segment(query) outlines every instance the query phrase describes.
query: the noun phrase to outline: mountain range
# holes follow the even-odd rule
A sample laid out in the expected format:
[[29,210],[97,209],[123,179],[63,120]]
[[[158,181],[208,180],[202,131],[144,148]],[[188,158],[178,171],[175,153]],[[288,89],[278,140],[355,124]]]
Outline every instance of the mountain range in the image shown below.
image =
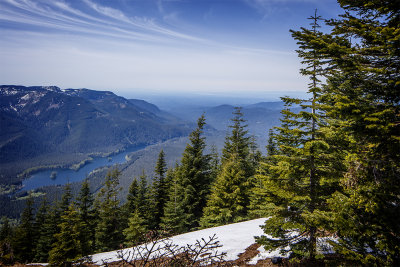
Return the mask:
[[[187,136],[193,128],[196,120],[201,114],[205,114],[207,126],[206,130],[207,138],[213,144],[221,148],[230,125],[234,106],[226,104],[212,107],[199,107],[176,103],[167,112],[160,109],[155,105],[140,99],[127,99],[108,91],[98,91],[87,89],[61,89],[55,86],[33,86],[29,87],[12,85],[0,85],[0,169],[0,184],[19,183],[22,178],[17,175],[30,168],[59,166],[67,167],[85,160],[91,155],[104,155],[133,146],[140,146],[157,143],[177,137]],[[255,137],[258,144],[261,149],[265,146],[269,128],[279,125],[281,116],[280,111],[284,106],[283,102],[260,102],[255,104],[242,106],[242,111],[247,122],[249,133]]]
[[151,144],[176,137],[187,135],[190,130],[189,125],[161,111],[155,106],[142,100],[129,100],[107,91],[97,91],[85,89],[69,89],[63,90],[54,86],[37,86],[31,87],[8,85],[1,85],[0,90],[0,165],[2,169],[0,181],[4,183],[10,166],[16,167],[13,163],[18,163],[29,161],[38,157],[45,158],[47,154],[53,158],[56,154],[62,158],[68,155],[79,158],[86,154],[95,153],[109,153],[131,146]]

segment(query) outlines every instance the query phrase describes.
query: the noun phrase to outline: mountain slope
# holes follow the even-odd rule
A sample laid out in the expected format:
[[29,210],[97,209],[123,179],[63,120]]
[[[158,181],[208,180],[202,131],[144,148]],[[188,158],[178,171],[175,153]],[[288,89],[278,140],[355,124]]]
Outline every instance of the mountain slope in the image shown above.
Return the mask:
[[[1,124],[0,137],[0,164],[17,163],[48,154],[55,155],[59,154],[78,155],[102,152],[107,153],[133,145],[149,144],[185,135],[190,131],[184,124],[178,125],[169,122],[157,115],[133,104],[128,100],[109,92],[96,91],[85,89],[72,89],[63,91],[56,87],[28,87],[11,85],[9,86],[0,86],[0,120]],[[0,176],[0,182],[5,179]]]
[[[244,252],[246,248],[255,243],[254,236],[258,236],[263,235],[263,230],[259,227],[265,223],[266,218],[259,219],[210,228],[187,233],[171,237],[170,239],[172,243],[180,247],[189,244],[195,244],[196,240],[200,240],[203,238],[207,240],[215,234],[222,247],[217,250],[220,252],[226,252],[227,254],[225,258],[228,261],[237,259],[239,254]],[[117,256],[118,251],[112,251],[110,252],[100,253],[92,256],[93,262],[99,264],[114,262],[120,260]],[[276,252],[270,253],[270,256],[279,256],[279,251],[274,251]],[[123,250],[124,253],[127,253],[133,249],[128,248]]]

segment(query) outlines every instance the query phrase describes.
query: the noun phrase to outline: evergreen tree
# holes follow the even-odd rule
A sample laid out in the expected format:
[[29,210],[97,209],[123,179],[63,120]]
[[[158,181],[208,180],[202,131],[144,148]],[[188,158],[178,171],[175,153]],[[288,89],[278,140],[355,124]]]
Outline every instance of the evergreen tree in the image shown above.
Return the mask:
[[13,235],[13,229],[11,225],[10,224],[8,217],[2,217],[1,223],[0,234],[0,264],[7,265],[12,265],[14,262],[14,258],[12,246],[11,242]]
[[59,209],[61,213],[68,210],[69,206],[70,205],[72,200],[72,196],[71,185],[68,183],[67,183],[64,188],[64,191],[60,202],[59,203]]
[[210,177],[211,175],[211,180],[210,178],[211,183],[213,183],[218,175],[220,171],[220,159],[217,148],[214,144],[213,146],[211,146],[210,160],[211,172]]
[[10,224],[9,218],[5,216],[3,216],[1,220],[0,237],[0,241],[3,241],[7,239],[10,239],[12,235],[12,228]]
[[[331,134],[328,121],[326,120],[321,98],[323,97],[320,79],[321,76],[327,75],[325,55],[320,48],[320,43],[326,41],[327,36],[318,31],[320,18],[316,13],[311,18],[311,30],[302,27],[301,31],[292,31],[292,35],[298,42],[300,49],[298,53],[306,67],[301,70],[301,74],[310,77],[309,90],[310,99],[303,99],[283,98],[287,108],[282,111],[283,117],[281,126],[276,128],[277,132],[273,137],[277,141],[278,149],[275,155],[269,156],[266,161],[262,163],[258,177],[262,182],[262,189],[265,195],[265,208],[261,211],[271,218],[263,226],[264,231],[268,236],[257,237],[257,241],[268,250],[279,248],[284,252],[290,251],[294,257],[314,260],[317,256],[317,237],[323,237],[324,230],[328,228],[330,214],[327,208],[327,200],[336,189],[337,191],[343,156],[334,146],[328,138]],[[294,104],[300,104],[303,110],[298,113],[291,112],[290,107]]]
[[81,234],[80,232],[84,227],[81,222],[78,210],[77,209],[74,204],[71,204],[61,217],[61,224],[59,225],[60,231],[55,235],[56,241],[53,245],[53,247],[49,253],[49,261],[51,265],[56,266],[61,266],[61,264],[65,264],[70,263],[82,257],[81,251],[82,251],[80,240]]
[[339,243],[333,242],[336,250],[350,259],[359,261],[362,265],[396,266],[400,264],[400,206],[399,199],[400,185],[399,181],[400,173],[400,114],[399,110],[400,96],[399,70],[400,24],[399,5],[398,1],[339,0],[340,5],[345,9],[345,13],[339,20],[332,20],[329,24],[333,27],[332,34],[336,39],[334,43],[326,44],[325,48],[332,62],[335,72],[328,80],[327,93],[327,101],[332,107],[328,116],[340,118],[343,122],[341,129],[351,140],[350,146],[341,148],[349,151],[346,157],[347,171],[341,182],[342,190],[336,193],[330,203],[333,210],[335,231],[339,237]]
[[[41,204],[37,212],[35,217],[35,221],[33,226],[34,238],[36,241],[35,255],[34,259],[36,260],[36,256],[40,250],[39,243],[40,238],[41,240],[42,230],[44,227],[46,221],[46,217],[50,215],[48,214],[49,210],[49,205],[47,201],[46,197],[44,197],[41,202]],[[47,256],[46,259],[47,261]]]
[[170,169],[167,173],[167,177],[171,177],[169,184],[168,191],[169,191],[168,200],[164,208],[164,217],[162,217],[161,227],[168,231],[172,234],[182,233],[182,232],[186,231],[185,225],[182,223],[184,219],[184,212],[183,207],[178,201],[178,185],[177,181],[178,177],[177,173],[179,170],[178,164],[174,169]]
[[139,185],[136,178],[134,178],[129,188],[128,194],[127,197],[126,210],[128,215],[135,212],[139,207],[138,206],[139,189]]
[[35,255],[35,248],[36,242],[35,244],[34,225],[34,211],[33,206],[34,202],[31,196],[29,196],[26,201],[24,210],[21,215],[21,222],[17,227],[15,232],[15,236],[13,241],[14,253],[16,260],[20,262],[31,262]]
[[77,198],[77,203],[76,203],[78,211],[80,223],[81,226],[79,240],[81,249],[80,254],[86,256],[93,252],[95,248],[95,218],[96,220],[95,212],[93,204],[94,203],[94,199],[90,191],[89,184],[88,180],[86,179],[82,184],[81,189]]
[[123,234],[124,232],[125,240],[126,240],[125,244],[128,246],[132,246],[144,240],[144,234],[146,233],[147,229],[145,223],[145,219],[142,218],[137,208],[129,217],[128,228],[124,229]]
[[[205,145],[205,139],[202,135],[205,122],[204,114],[197,120],[197,127],[189,136],[190,143],[188,143],[182,156],[181,164],[175,172],[176,185],[175,192],[169,194],[169,199],[166,205],[168,208],[163,220],[164,225],[168,224],[173,221],[179,223],[173,227],[183,232],[199,227],[199,221],[202,215],[202,210],[206,203],[206,199],[209,193],[210,183],[210,156],[204,154]],[[169,216],[179,216],[174,219]]]
[[221,171],[213,185],[207,205],[204,210],[204,214],[201,220],[201,226],[205,228],[245,220],[247,217],[247,210],[250,180],[246,175],[245,168],[242,162],[237,155],[233,155],[229,161],[225,160]]
[[267,150],[267,155],[270,156],[276,155],[277,151],[276,141],[275,143],[274,138],[274,133],[272,128],[270,129],[269,130],[268,139],[268,143],[266,148]]
[[105,179],[105,184],[98,195],[98,199],[99,205],[98,209],[99,215],[99,220],[96,229],[95,238],[96,236],[96,245],[99,251],[106,251],[110,250],[117,249],[123,240],[121,220],[120,216],[121,214],[119,206],[119,201],[117,197],[118,191],[120,190],[119,185],[119,180],[120,172],[118,169],[114,169],[109,171]]
[[161,222],[161,219],[164,215],[164,207],[168,197],[167,192],[167,185],[165,179],[166,168],[165,155],[162,149],[159,154],[157,162],[155,168],[155,176],[153,180],[151,194],[151,201],[154,207],[152,223],[149,228],[154,229],[158,228]]
[[144,170],[142,170],[142,174],[139,178],[139,184],[138,193],[137,197],[135,201],[135,210],[132,210],[134,211],[129,214],[131,214],[136,211],[137,208],[141,218],[145,220],[145,224],[148,229],[153,229],[154,225],[154,215],[155,207],[152,198],[152,188],[153,187],[149,186],[148,187],[147,176]]
[[47,215],[41,228],[40,227],[39,238],[36,245],[36,251],[34,259],[35,262],[48,262],[49,252],[51,250],[52,246],[56,241],[55,234],[59,232],[59,228],[57,224],[60,220],[60,213],[57,207],[53,206],[47,213]]
[[258,164],[258,154],[255,146],[248,134],[242,112],[240,108],[235,108],[233,115],[231,129],[231,133],[227,135],[223,150],[221,170],[213,183],[211,191],[201,222],[201,227],[209,227],[243,220],[247,218],[247,209],[249,204],[249,200],[251,181],[253,175]]

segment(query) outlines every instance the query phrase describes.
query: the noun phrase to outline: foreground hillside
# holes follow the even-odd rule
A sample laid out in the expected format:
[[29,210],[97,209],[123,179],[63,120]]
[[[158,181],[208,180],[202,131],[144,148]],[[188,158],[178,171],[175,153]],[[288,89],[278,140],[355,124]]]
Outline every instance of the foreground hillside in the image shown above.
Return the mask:
[[[180,247],[185,246],[188,244],[195,244],[196,240],[200,240],[203,238],[206,240],[215,235],[217,239],[222,247],[217,250],[220,252],[226,253],[225,260],[228,261],[232,261],[238,259],[240,254],[244,252],[250,246],[255,243],[254,236],[258,236],[264,234],[260,226],[265,223],[265,218],[253,220],[205,229],[187,233],[171,237],[170,241],[174,244]],[[118,256],[122,252],[114,251],[102,253],[93,255],[92,259],[94,263],[98,264],[115,262],[121,260]],[[262,255],[266,257],[279,256],[279,252],[277,251],[268,254]],[[132,248],[123,249],[122,253],[125,254],[131,252],[132,254]]]

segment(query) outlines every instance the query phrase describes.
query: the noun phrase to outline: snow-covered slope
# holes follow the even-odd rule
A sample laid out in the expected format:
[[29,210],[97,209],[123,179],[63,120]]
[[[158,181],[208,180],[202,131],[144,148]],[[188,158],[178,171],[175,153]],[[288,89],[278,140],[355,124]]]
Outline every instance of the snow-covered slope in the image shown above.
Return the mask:
[[[211,236],[216,235],[222,246],[219,251],[227,253],[225,260],[234,260],[238,258],[238,254],[244,252],[246,248],[255,243],[254,236],[259,236],[264,234],[260,226],[264,224],[266,218],[262,218],[249,221],[237,223],[190,232],[172,237],[171,240],[175,245],[184,246],[187,244],[193,244],[202,238],[208,239]],[[104,262],[111,262],[118,261],[117,251],[113,251],[109,252],[101,253],[92,256],[93,262],[101,265]],[[279,252],[274,252],[272,253],[266,253],[270,256],[278,256]],[[129,248],[124,251],[129,251]]]

